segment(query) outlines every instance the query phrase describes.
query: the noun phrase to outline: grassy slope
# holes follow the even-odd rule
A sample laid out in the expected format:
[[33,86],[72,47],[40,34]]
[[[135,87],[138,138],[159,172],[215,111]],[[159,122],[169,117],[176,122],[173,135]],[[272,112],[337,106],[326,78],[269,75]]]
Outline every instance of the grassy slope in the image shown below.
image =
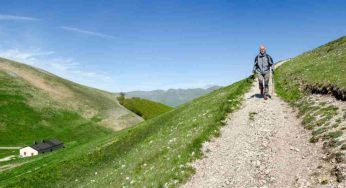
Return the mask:
[[319,103],[309,98],[309,92],[304,89],[307,86],[314,86],[321,87],[329,85],[334,85],[338,88],[345,89],[346,87],[346,36],[338,39],[320,47],[296,57],[280,66],[276,71],[275,79],[276,81],[276,91],[278,95],[291,104],[299,109],[298,117],[302,117],[303,123],[307,129],[313,130],[313,137],[311,138],[311,142],[317,142],[321,136],[324,140],[330,138],[329,136],[325,136],[321,133],[330,133],[326,130],[336,131],[340,131],[338,127],[341,122],[346,118],[338,107],[323,103]]
[[299,88],[308,85],[312,86],[316,85],[320,86],[335,85],[339,88],[346,89],[346,36],[339,39],[296,57],[279,67],[275,78],[277,82],[277,93],[288,101],[295,101],[299,99],[303,96]]
[[18,150],[15,150],[7,149],[5,150],[0,150],[0,158],[1,158],[13,155],[17,155],[18,154]]
[[[99,125],[113,129],[117,127],[121,128],[130,126],[140,121],[140,118],[117,103],[116,96],[110,93],[80,85],[26,65],[3,59],[0,60],[0,146],[20,146],[30,144],[35,140],[55,137],[67,142],[78,140],[88,141],[92,139],[109,133],[111,131]],[[117,123],[110,123],[106,120],[113,120]],[[118,119],[111,117],[118,114]]]
[[133,112],[142,117],[146,120],[153,118],[164,113],[172,110],[173,108],[160,103],[151,101],[146,99],[143,99],[135,97],[136,98],[126,98],[122,100],[119,100],[119,97],[118,99],[120,103],[121,104],[128,109]]
[[[101,187],[120,187],[124,185],[136,187],[156,187],[165,185],[172,186],[183,182],[187,177],[193,173],[193,169],[187,163],[201,156],[200,148],[202,143],[214,136],[219,134],[219,130],[227,113],[231,112],[239,107],[241,100],[241,96],[251,87],[251,80],[247,79],[215,91],[207,95],[194,100],[176,109],[157,117],[141,123],[134,127],[117,132],[115,136],[106,140],[101,140],[90,145],[90,150],[87,145],[83,146],[74,152],[61,155],[64,161],[63,163],[55,163],[56,160],[55,155],[49,160],[36,161],[35,165],[28,163],[14,169],[6,171],[0,174],[0,185],[7,187],[18,185],[25,186],[48,187],[53,186],[74,187],[78,186]],[[63,149],[60,153],[65,153]]]

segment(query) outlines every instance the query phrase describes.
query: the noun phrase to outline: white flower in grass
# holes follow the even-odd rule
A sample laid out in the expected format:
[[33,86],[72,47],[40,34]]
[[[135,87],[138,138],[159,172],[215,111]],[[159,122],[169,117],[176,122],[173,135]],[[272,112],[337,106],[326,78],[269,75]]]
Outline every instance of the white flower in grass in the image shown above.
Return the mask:
[[125,168],[127,166],[123,164],[121,167],[121,168]]
[[129,180],[130,178],[131,177],[126,177],[126,180]]
[[97,175],[99,173],[95,172],[94,174]]

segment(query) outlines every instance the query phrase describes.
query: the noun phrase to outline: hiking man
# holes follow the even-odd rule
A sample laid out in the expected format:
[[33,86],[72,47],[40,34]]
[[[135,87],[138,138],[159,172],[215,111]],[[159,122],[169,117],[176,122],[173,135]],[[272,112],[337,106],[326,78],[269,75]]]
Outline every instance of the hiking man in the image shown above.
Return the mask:
[[[273,75],[274,73],[274,66],[273,60],[270,55],[269,56],[266,52],[266,48],[264,45],[260,45],[259,50],[259,54],[256,56],[254,64],[253,71],[254,74],[257,73],[259,82],[259,87],[261,94],[264,98],[266,100],[268,99],[269,85],[270,70],[272,70]],[[263,86],[263,81],[264,83],[264,89]]]

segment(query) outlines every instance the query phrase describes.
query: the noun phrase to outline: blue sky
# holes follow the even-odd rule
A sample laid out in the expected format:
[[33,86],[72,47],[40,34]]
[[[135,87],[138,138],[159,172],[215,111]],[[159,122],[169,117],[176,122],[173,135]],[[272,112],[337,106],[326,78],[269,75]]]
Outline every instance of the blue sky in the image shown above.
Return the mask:
[[254,58],[258,51],[258,46],[262,43],[267,46],[269,54],[276,60],[290,58],[346,34],[346,0],[297,0],[277,1],[273,0],[225,1],[205,0],[193,1],[135,1],[131,0],[119,1],[86,1],[64,0],[28,1],[1,0],[0,13],[0,56],[12,59],[42,68],[68,79],[90,86],[110,91],[122,91],[204,87],[210,85],[227,85],[250,75]]

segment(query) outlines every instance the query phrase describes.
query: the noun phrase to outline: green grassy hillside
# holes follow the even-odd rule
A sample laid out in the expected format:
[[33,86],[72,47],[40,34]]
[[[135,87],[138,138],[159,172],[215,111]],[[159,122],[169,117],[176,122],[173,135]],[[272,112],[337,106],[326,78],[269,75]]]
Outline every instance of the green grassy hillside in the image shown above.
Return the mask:
[[[333,102],[334,96],[338,99],[345,100],[346,88],[346,36],[296,57],[280,66],[276,71],[275,79],[276,91],[279,96],[299,110],[298,117],[301,118],[303,124],[306,129],[311,130],[310,143],[322,142],[326,155],[326,160],[330,161],[334,166],[331,174],[335,175],[337,181],[342,181],[346,175],[346,168],[342,165],[346,160],[346,108],[339,104],[343,102]],[[311,95],[317,93],[325,96]]]
[[302,97],[300,90],[304,91],[324,94],[329,93],[346,101],[346,36],[296,57],[280,66],[277,72],[276,80],[278,81],[277,92],[287,100],[296,100]]
[[116,99],[117,95],[77,84],[61,78],[46,72],[29,66],[4,59],[0,59],[0,146],[21,146],[31,144],[34,140],[38,140],[46,138],[58,138],[65,142],[80,140],[88,141],[100,136],[107,134],[113,130],[119,130],[133,125],[141,121],[142,119],[119,104]]
[[68,150],[64,149],[47,155],[46,157],[40,156],[35,161],[27,161],[33,159],[21,159],[16,163],[17,167],[3,171],[0,175],[0,185],[4,187],[26,186],[31,187],[50,187],[54,186],[67,187],[144,187],[150,187],[175,186],[185,181],[194,171],[188,163],[201,156],[200,150],[202,143],[214,136],[219,135],[220,128],[224,123],[225,116],[239,107],[241,102],[241,97],[251,86],[251,79],[245,79],[229,86],[215,91],[207,95],[194,100],[171,111],[141,123],[136,126],[117,132],[112,137],[95,140],[91,143],[79,146]]
[[119,103],[131,111],[142,117],[146,120],[150,119],[169,111],[173,109],[173,108],[160,103],[154,102],[146,99],[136,98],[138,97],[130,98],[126,98],[123,96],[119,96],[118,99]]

